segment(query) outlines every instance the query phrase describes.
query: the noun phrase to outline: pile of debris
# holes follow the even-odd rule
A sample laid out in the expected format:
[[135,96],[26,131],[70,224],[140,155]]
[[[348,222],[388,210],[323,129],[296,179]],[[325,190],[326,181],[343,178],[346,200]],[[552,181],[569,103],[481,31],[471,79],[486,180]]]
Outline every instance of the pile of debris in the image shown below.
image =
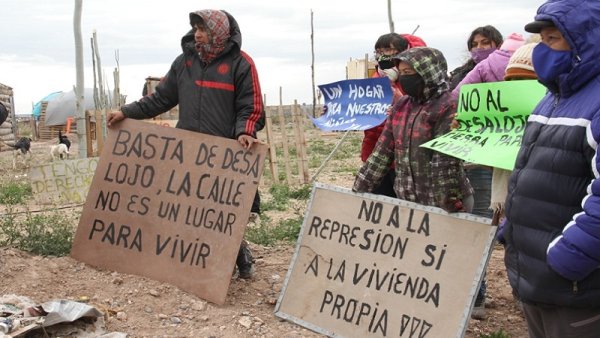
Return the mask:
[[82,302],[67,300],[55,300],[40,304],[36,304],[27,297],[15,295],[1,295],[0,300],[0,338],[24,337],[27,332],[27,337],[91,337],[114,338],[126,338],[126,334],[117,332],[111,333],[106,332],[105,327],[104,314],[94,307]]

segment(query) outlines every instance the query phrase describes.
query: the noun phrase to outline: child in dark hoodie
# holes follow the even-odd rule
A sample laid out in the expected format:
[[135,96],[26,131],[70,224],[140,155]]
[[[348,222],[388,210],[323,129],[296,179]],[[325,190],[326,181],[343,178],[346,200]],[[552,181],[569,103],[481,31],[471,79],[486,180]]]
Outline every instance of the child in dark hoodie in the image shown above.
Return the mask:
[[437,48],[419,47],[407,50],[397,56],[400,83],[406,95],[400,98],[393,108],[392,115],[386,120],[384,128],[372,153],[360,170],[355,180],[353,190],[361,192],[370,192],[377,187],[393,161],[396,174],[394,189],[398,198],[420,204],[440,207],[449,212],[470,211],[473,202],[472,189],[464,173],[461,160],[420,146],[420,145],[448,132],[456,107],[451,98],[447,77],[447,64],[443,55]]

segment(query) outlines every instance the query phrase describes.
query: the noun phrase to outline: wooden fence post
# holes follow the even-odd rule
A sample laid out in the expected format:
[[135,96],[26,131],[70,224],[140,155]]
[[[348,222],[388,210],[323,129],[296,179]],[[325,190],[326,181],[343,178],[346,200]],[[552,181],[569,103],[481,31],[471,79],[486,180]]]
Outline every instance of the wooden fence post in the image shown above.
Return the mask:
[[269,145],[269,164],[272,176],[272,178],[274,183],[279,183],[278,163],[277,159],[275,141],[272,128],[272,122],[271,113],[269,109],[265,109],[265,122],[267,137],[267,141]]
[[285,120],[285,116],[283,111],[282,98],[282,89],[280,86],[280,92],[279,96],[280,98],[280,102],[278,108],[278,112],[280,129],[281,133],[284,157],[284,161],[286,177],[286,181],[288,185],[292,185],[292,180],[290,164],[288,143],[288,139]]
[[[85,125],[85,139],[86,145],[85,143],[86,149],[85,158],[94,156],[93,155],[93,149],[91,133],[92,130],[91,125],[91,118],[92,114],[91,111],[85,111],[85,117],[84,121]],[[80,151],[81,153],[81,148]]]
[[103,126],[103,122],[105,118],[105,114],[106,108],[101,109],[103,110],[97,110],[95,111],[96,131],[95,135],[96,137],[96,156],[100,156],[101,152],[103,148],[104,139]]
[[297,100],[294,100],[294,103],[292,107],[292,112],[296,137],[296,148],[298,164],[298,171],[300,178],[300,183],[304,184],[308,184],[310,181],[307,159],[306,148],[306,141],[304,133],[303,115],[298,108]]

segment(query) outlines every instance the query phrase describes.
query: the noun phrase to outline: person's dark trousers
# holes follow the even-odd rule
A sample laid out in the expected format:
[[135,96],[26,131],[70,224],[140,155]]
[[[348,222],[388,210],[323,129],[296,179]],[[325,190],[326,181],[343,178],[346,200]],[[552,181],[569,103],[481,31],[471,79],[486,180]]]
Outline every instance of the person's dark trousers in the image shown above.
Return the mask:
[[253,212],[259,214],[260,214],[260,197],[259,192],[257,189],[251,208],[251,212]]
[[394,198],[398,198],[394,190],[394,183],[396,175],[395,174],[395,170],[392,168],[390,168],[387,174],[383,178],[381,182],[372,192],[373,194],[382,195]]
[[600,337],[600,307],[593,309],[587,308],[587,309],[560,307],[544,307],[523,303],[523,310],[527,323],[530,338],[595,338]]
[[[491,203],[491,188],[493,171],[489,167],[476,166],[469,168],[465,168],[466,175],[474,191],[473,198],[474,196],[474,205],[471,213],[482,217],[493,218],[493,211],[489,208]],[[475,304],[476,307],[484,307],[485,303],[487,286],[485,271],[481,282]]]
[[[252,274],[253,257],[251,252],[246,241],[243,239],[237,256],[236,263],[238,270],[240,278],[251,278]],[[258,190],[257,190],[252,204],[251,211],[255,213],[260,214],[260,196]]]

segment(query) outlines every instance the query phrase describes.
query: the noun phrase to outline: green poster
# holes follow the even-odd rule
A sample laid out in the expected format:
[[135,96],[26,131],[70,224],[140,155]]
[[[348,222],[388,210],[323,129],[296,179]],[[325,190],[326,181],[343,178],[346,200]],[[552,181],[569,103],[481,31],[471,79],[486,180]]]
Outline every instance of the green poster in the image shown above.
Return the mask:
[[457,105],[457,120],[460,127],[421,146],[474,163],[512,170],[514,165],[528,117],[546,92],[546,88],[534,80],[522,80],[518,81],[508,81],[467,85],[461,87],[459,99]]

